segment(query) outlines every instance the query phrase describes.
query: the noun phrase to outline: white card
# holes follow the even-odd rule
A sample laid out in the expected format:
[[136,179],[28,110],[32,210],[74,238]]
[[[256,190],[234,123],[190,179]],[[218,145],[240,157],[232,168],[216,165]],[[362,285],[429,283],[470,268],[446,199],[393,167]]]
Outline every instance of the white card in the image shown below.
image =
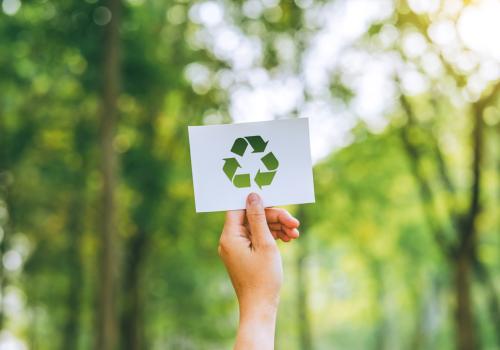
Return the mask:
[[266,206],[311,203],[315,201],[309,134],[309,124],[306,118],[273,121],[189,127],[189,137],[196,212],[205,212],[244,209],[247,195],[252,192],[260,194]]

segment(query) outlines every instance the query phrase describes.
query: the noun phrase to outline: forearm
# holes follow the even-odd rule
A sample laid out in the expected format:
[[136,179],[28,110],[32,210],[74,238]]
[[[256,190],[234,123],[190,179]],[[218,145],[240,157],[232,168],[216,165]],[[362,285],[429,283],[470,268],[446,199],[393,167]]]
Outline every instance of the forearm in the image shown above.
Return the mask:
[[234,350],[270,350],[274,349],[274,343],[276,320],[277,310],[278,304],[274,305],[267,305],[263,306],[251,305],[248,307],[240,306],[240,318],[238,332]]

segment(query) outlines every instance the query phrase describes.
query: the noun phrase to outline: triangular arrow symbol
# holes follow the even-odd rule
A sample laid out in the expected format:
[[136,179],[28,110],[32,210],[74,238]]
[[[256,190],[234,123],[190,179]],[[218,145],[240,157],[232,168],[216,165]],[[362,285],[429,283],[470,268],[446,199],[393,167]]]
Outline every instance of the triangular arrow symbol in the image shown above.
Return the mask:
[[236,175],[233,181],[234,185],[239,188],[251,187],[250,179],[250,175],[248,174],[239,174],[237,175]]
[[243,156],[245,152],[248,145],[247,141],[243,138],[237,138],[234,143],[230,151],[240,156]]
[[253,149],[253,153],[257,153],[264,152],[268,143],[268,141],[264,141],[261,136],[247,136],[249,137],[245,137],[245,138],[250,144]]
[[279,162],[272,152],[270,152],[260,159],[261,160],[268,170],[275,170],[278,168],[279,164]]
[[233,177],[236,172],[237,169],[241,167],[241,166],[238,161],[234,158],[226,158],[225,157],[224,162],[223,170],[227,177],[232,181]]
[[276,173],[276,171],[268,172],[261,172],[259,168],[254,180],[257,185],[258,185],[261,190],[263,186],[267,186],[271,184]]

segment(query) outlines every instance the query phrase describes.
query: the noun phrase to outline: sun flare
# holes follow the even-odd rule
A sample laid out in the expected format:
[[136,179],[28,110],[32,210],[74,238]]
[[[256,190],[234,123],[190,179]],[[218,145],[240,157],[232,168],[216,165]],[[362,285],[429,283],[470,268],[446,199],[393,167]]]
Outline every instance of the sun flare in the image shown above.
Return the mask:
[[466,7],[459,18],[457,27],[460,38],[467,47],[476,52],[487,57],[500,61],[500,1],[496,0],[483,0],[472,4]]

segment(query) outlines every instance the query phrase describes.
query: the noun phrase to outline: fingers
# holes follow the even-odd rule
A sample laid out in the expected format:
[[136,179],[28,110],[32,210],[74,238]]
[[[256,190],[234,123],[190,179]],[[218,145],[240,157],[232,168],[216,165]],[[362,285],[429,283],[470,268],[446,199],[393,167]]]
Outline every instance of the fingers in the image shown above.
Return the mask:
[[[270,229],[275,237],[274,232],[282,232],[286,237],[291,238],[288,241],[295,239],[299,237],[299,231],[295,228],[291,228],[275,223],[270,223],[272,224],[268,224]],[[278,236],[274,238],[280,238],[279,234]]]
[[274,239],[276,240],[280,239],[284,242],[288,242],[292,240],[289,236],[288,236],[282,231],[272,230],[271,233]]
[[284,209],[278,208],[268,208],[264,211],[266,212],[266,218],[268,223],[278,223],[291,228],[298,228],[301,223],[288,212]]
[[245,220],[245,211],[243,210],[232,210],[226,212],[226,216],[225,225],[231,225],[229,226],[236,225],[243,225]]
[[275,244],[267,223],[265,212],[262,200],[256,193],[252,193],[247,197],[246,212],[247,218],[251,233],[251,238],[253,246],[265,245],[270,243]]
[[[281,208],[267,208],[264,209],[266,224],[274,239],[280,239],[285,242],[288,242],[299,237],[299,232],[297,229],[301,223],[286,210]],[[252,232],[256,229],[252,229],[250,223],[250,215],[247,214],[248,218],[247,219],[244,210],[233,210],[226,212],[226,219],[225,224],[226,226],[243,225],[250,229]],[[227,230],[227,232],[234,232],[231,230]],[[262,201],[259,196],[260,203]]]
[[292,239],[290,237],[286,235],[283,231],[280,231],[279,233],[279,237],[282,241],[287,242],[288,242]]

